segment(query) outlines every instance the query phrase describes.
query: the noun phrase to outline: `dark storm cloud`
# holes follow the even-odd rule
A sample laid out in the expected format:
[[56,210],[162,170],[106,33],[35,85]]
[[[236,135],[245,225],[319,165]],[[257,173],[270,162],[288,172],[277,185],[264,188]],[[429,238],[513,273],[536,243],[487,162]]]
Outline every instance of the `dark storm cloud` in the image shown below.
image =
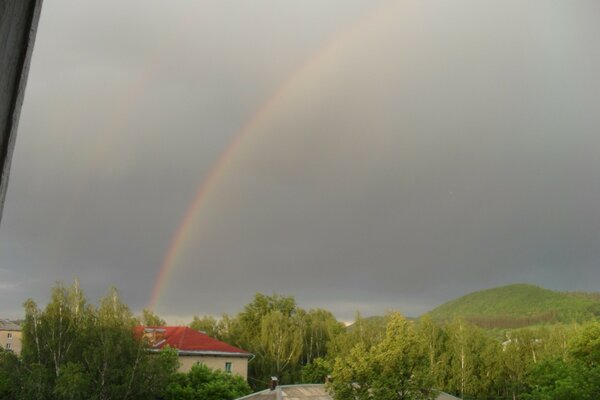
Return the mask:
[[336,49],[308,67],[255,130],[243,142],[203,206],[160,301],[158,312],[176,316],[237,311],[257,291],[293,294],[303,306],[329,308],[346,320],[357,310],[373,315],[393,308],[415,315],[464,292],[506,283],[526,281],[558,289],[597,290],[600,225],[600,161],[597,156],[600,50],[597,44],[599,8],[592,2],[390,2],[373,22],[357,24],[377,4],[317,1],[299,4],[276,2],[185,2],[175,9],[162,2],[97,6],[55,1],[44,5],[0,237],[0,297],[13,313],[25,297],[43,298],[50,283],[78,275],[93,297],[116,283],[134,309],[146,304],[163,255],[197,188],[238,129],[294,70],[339,32],[357,26],[336,43]]

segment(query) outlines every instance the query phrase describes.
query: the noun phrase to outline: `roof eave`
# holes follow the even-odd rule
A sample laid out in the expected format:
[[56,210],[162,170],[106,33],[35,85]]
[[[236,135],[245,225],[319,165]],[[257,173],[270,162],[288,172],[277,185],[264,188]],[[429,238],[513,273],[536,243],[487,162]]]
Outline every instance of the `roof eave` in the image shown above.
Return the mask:
[[[206,356],[223,357],[246,358],[250,358],[254,355],[250,353],[232,352],[215,351],[197,350],[182,350],[176,349],[179,356]],[[154,352],[158,352],[162,349],[150,349],[150,351]]]

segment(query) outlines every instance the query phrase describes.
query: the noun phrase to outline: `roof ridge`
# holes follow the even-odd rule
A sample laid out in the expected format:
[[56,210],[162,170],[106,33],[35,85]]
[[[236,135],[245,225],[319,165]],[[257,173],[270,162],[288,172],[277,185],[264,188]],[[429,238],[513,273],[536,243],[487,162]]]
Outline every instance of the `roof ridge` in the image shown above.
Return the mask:
[[182,330],[182,332],[178,346],[179,349],[181,349],[183,345],[184,341],[187,331],[187,329],[188,327],[183,326],[185,327],[180,327],[178,328]]

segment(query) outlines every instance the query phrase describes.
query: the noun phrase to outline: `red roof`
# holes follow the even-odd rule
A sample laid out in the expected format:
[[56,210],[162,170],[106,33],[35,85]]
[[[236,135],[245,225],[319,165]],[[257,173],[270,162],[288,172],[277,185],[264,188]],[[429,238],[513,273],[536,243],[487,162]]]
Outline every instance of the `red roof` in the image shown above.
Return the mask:
[[139,326],[135,328],[136,335],[143,335],[149,342],[152,349],[161,349],[167,345],[182,352],[193,352],[214,354],[215,353],[235,353],[250,356],[250,353],[246,351],[213,338],[203,333],[185,326],[159,326],[147,327]]

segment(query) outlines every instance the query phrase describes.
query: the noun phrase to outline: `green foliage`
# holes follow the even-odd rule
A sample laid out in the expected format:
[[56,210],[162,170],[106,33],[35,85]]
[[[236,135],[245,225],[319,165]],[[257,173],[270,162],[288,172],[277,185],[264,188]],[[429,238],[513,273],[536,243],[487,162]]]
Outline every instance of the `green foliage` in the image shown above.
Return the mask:
[[567,362],[561,359],[545,361],[535,366],[529,373],[529,383],[532,387],[531,391],[523,396],[524,399],[539,400],[569,400],[573,399],[588,400],[597,399],[599,394],[597,388],[594,391],[594,386],[598,386],[597,382],[600,376],[596,376],[580,362]]
[[[338,353],[334,363],[332,388],[336,399],[378,399],[427,398],[439,390],[451,393],[467,400],[510,399],[535,399],[600,398],[600,392],[596,391],[600,385],[596,367],[600,333],[599,324],[591,323],[583,327],[559,325],[508,331],[503,339],[492,337],[488,332],[460,319],[449,322],[440,322],[427,317],[413,323],[393,314],[389,318],[385,335],[374,343],[369,340],[357,340],[351,351]],[[551,370],[553,360],[560,360],[567,368],[555,371]],[[345,340],[359,330],[360,324],[335,341]]]
[[[507,330],[482,330],[465,319],[437,320],[428,315],[417,321],[410,321],[398,314],[374,318],[356,317],[355,323],[346,329],[330,312],[321,309],[305,310],[297,306],[293,298],[275,294],[271,296],[259,294],[236,316],[193,318],[192,327],[251,352],[256,356],[249,364],[249,378],[258,390],[275,374],[283,384],[323,382],[326,375],[334,376],[330,386],[336,399],[430,399],[439,389],[454,394],[466,400],[509,399],[515,400],[584,399],[600,399],[600,322],[558,324]],[[68,288],[59,285],[52,290],[51,302],[42,310],[30,299],[25,304],[26,313],[23,328],[23,351],[20,359],[10,352],[0,351],[0,399],[233,399],[249,393],[248,384],[240,377],[196,365],[189,374],[177,374],[178,359],[176,351],[166,348],[160,353],[149,353],[142,342],[133,334],[137,321],[114,289],[95,306],[88,304],[77,283]],[[539,288],[517,285],[506,290],[539,294]],[[147,311],[142,317],[146,323],[157,324],[159,317]],[[567,294],[567,298],[590,302],[589,296]],[[558,304],[552,291],[544,304]],[[497,293],[487,298],[489,302],[502,301]],[[500,310],[511,302],[487,307]],[[538,295],[520,301],[536,302]],[[540,305],[528,308],[537,313]]]
[[53,391],[57,399],[74,400],[83,400],[87,399],[91,392],[91,383],[92,385],[90,374],[87,373],[83,365],[76,363],[68,362],[62,369],[61,374],[57,377],[54,389]]
[[528,379],[531,390],[524,398],[534,400],[560,400],[575,399],[590,400],[600,398],[600,324],[596,322],[585,324],[581,329],[576,330],[568,342],[568,351],[565,357],[549,358],[531,368]]
[[570,293],[558,292],[527,284],[516,284],[475,292],[443,304],[427,314],[432,318],[438,320],[449,320],[455,317],[463,318],[485,328],[492,328],[496,327],[513,328],[539,324],[590,320],[600,314],[600,301],[597,297],[590,295],[577,295]]
[[408,400],[417,399],[431,399],[435,396],[432,390],[433,378],[428,362],[427,348],[425,342],[418,334],[413,323],[407,320],[399,314],[391,314],[388,321],[385,337],[376,345],[369,350],[364,343],[359,343],[352,349],[347,357],[337,359],[333,372],[333,382],[331,386],[335,398],[340,400],[349,398],[381,400],[404,399]]
[[348,327],[343,334],[339,334],[333,337],[329,344],[329,352],[338,357],[343,357],[349,354],[352,349],[359,343],[363,345],[367,350],[380,342],[385,337],[387,317],[374,317],[364,318],[358,313],[357,313],[353,324]]
[[52,291],[51,300],[42,311],[31,299],[25,302],[26,315],[23,328],[22,361],[19,371],[19,377],[22,383],[16,398],[29,399],[145,399],[158,398],[178,366],[177,352],[167,349],[160,354],[150,354],[141,340],[135,337],[134,326],[136,322],[127,306],[121,300],[115,288],[111,289],[108,295],[101,299],[98,308],[88,304],[77,282],[68,289],[58,284]]
[[0,399],[9,399],[16,398],[19,392],[20,385],[21,381],[19,360],[14,353],[0,348]]
[[140,324],[144,326],[164,326],[166,325],[166,321],[162,319],[156,314],[152,311],[148,309],[144,309],[142,312],[141,321],[140,319]]
[[577,335],[569,342],[569,349],[572,356],[584,363],[591,368],[600,367],[600,323],[596,322],[592,322],[585,325]]
[[330,360],[322,358],[316,358],[302,368],[302,383],[313,383],[320,384],[325,382],[327,376],[331,374],[333,370],[333,366]]
[[300,363],[300,358],[302,351],[302,325],[298,313],[298,308],[293,298],[278,295],[268,296],[257,294],[252,302],[247,305],[237,317],[236,332],[243,347],[257,356],[250,365],[250,373],[255,382],[268,382],[270,376],[278,376],[281,383],[292,383],[299,377]]
[[223,336],[222,327],[218,320],[212,316],[205,316],[201,318],[194,316],[192,321],[189,325],[189,327],[195,330],[203,332],[210,336],[221,340]]
[[302,380],[302,367],[318,358],[325,358],[331,352],[330,343],[344,332],[344,326],[328,311],[320,309],[306,311],[297,306],[294,298],[274,294],[270,296],[259,293],[236,317],[225,316],[218,322],[209,317],[200,319],[196,317],[192,323],[194,328],[203,328],[213,331],[219,338],[253,353],[255,357],[249,365],[249,378],[255,389],[265,388],[271,376],[277,376],[282,384],[298,382]]
[[298,308],[298,312],[303,331],[303,348],[301,360],[302,364],[306,365],[316,359],[325,357],[328,353],[330,347],[330,343],[338,337],[345,331],[345,327],[342,323],[338,322],[331,312],[321,309],[312,309],[307,311]]
[[172,382],[167,385],[165,391],[165,400],[231,400],[251,393],[251,389],[245,380],[239,376],[228,373],[218,370],[212,370],[202,364],[198,364],[193,366],[188,374],[180,373],[174,376]]

